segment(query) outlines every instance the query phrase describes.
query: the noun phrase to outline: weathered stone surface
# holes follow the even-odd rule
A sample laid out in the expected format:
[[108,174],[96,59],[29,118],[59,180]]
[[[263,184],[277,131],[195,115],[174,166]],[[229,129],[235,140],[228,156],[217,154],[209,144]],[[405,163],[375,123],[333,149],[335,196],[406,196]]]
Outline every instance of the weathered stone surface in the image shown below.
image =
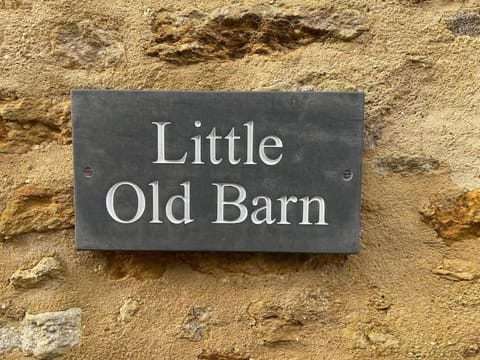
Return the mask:
[[450,31],[456,36],[466,35],[469,36],[476,36],[480,35],[480,10],[474,10],[470,11],[461,11],[457,14],[447,20],[447,25]]
[[0,153],[21,153],[30,149],[32,145],[39,144],[43,142],[54,142],[60,144],[67,144],[71,143],[70,102],[64,102],[56,103],[50,99],[26,98],[22,99],[0,98]]
[[342,334],[346,341],[347,345],[350,349],[367,349],[370,345],[367,337],[363,331],[353,324],[349,324],[343,329]]
[[108,27],[108,24],[97,24],[90,20],[83,20],[76,23],[64,23],[54,28],[51,35],[52,53],[55,58],[61,62],[62,66],[69,69],[84,68],[94,68],[102,69],[113,66],[119,63],[124,55],[124,46],[117,29]]
[[370,343],[375,347],[375,349],[381,353],[388,353],[399,347],[399,341],[395,337],[395,336],[387,332],[380,332],[373,330],[367,334],[367,338]]
[[117,318],[118,321],[124,323],[130,322],[135,314],[136,314],[140,306],[140,304],[138,300],[133,299],[129,298],[123,303],[119,311],[119,314]]
[[157,56],[163,60],[179,64],[187,64],[216,59],[238,59],[250,54],[268,54],[274,51],[283,51],[296,48],[317,41],[323,41],[329,38],[334,40],[347,41],[354,39],[367,30],[368,26],[364,17],[358,10],[346,9],[338,12],[333,9],[319,9],[314,11],[288,12],[273,6],[265,5],[245,5],[235,4],[218,9],[210,14],[206,14],[199,10],[195,9],[174,13],[162,10],[157,13],[152,24],[152,30],[156,36],[146,53],[151,56]]
[[255,329],[258,335],[265,344],[273,344],[278,343],[299,341],[299,336],[298,334],[303,324],[301,320],[296,317],[287,309],[279,305],[268,303],[262,301],[250,304],[248,311],[250,316],[255,319]]
[[13,329],[7,328],[0,328],[0,354],[2,354],[11,350],[16,347],[19,347],[19,343],[18,338],[16,333]]
[[384,157],[378,160],[376,163],[377,168],[387,172],[399,173],[400,174],[420,174],[435,170],[440,167],[440,163],[437,159],[423,157],[419,156],[406,156],[403,155],[399,156]]
[[303,327],[308,324],[317,323],[322,324],[330,318],[328,300],[324,297],[318,294],[308,294],[289,301],[281,300],[277,302],[267,301],[260,301],[252,302],[248,307],[248,314],[254,321],[254,329],[258,338],[266,345],[273,345],[281,343],[297,342],[301,341]]
[[281,274],[296,272],[304,272],[314,270],[326,264],[332,264],[341,265],[346,261],[344,256],[333,254],[321,254],[317,255],[307,254],[286,254],[264,253],[226,253],[221,256],[211,253],[185,253],[181,255],[182,260],[189,264],[195,270],[204,273],[220,273],[224,272],[233,273],[240,273],[252,275],[259,275],[272,273]]
[[117,280],[133,277],[139,280],[156,279],[161,277],[166,270],[167,262],[172,258],[167,254],[156,252],[139,252],[135,253],[123,252],[111,252],[102,254],[105,259],[103,269],[104,271],[110,279]]
[[22,323],[21,332],[21,348],[26,353],[44,359],[52,358],[64,354],[72,347],[78,344],[80,335],[80,325],[81,309],[77,308],[73,308],[65,311],[43,313],[34,315],[28,313]]
[[[474,216],[457,219],[457,213],[447,214],[457,207],[457,191],[480,189],[480,108],[479,73],[480,35],[453,35],[446,22],[460,12],[477,12],[479,1],[398,0],[386,1],[299,1],[285,0],[229,2],[233,4],[269,4],[285,13],[294,13],[297,6],[313,6],[300,14],[308,16],[325,3],[338,9],[356,7],[367,17],[371,29],[348,43],[329,36],[299,48],[272,50],[270,55],[248,55],[238,60],[212,60],[182,67],[144,54],[153,36],[149,23],[161,6],[183,9],[196,4],[207,14],[228,4],[220,1],[79,1],[1,0],[0,107],[26,107],[36,99],[50,112],[67,99],[71,88],[234,90],[310,90],[323,91],[352,90],[366,91],[365,148],[362,178],[362,234],[360,254],[344,257],[290,254],[156,253],[77,252],[73,248],[73,230],[26,234],[0,245],[0,348],[0,360],[18,360],[27,358],[15,343],[20,339],[8,329],[18,328],[27,308],[34,313],[66,309],[72,306],[83,306],[81,343],[56,359],[196,359],[200,353],[209,360],[233,354],[232,347],[256,360],[310,359],[459,360],[480,359],[480,279],[455,281],[431,272],[434,268],[464,273],[465,267],[444,266],[443,259],[459,259],[477,264],[480,244],[473,234]],[[72,173],[71,149],[54,129],[44,137],[35,138],[18,122],[18,133],[0,153],[0,214],[24,180],[50,187],[68,187]],[[71,69],[63,67],[62,56],[52,56],[52,29],[60,24],[77,23],[83,20],[105,30],[117,30],[125,47],[125,56],[114,66],[103,68],[103,60]],[[307,287],[324,291],[329,302],[325,317],[293,328],[299,340],[264,345],[259,327],[269,321],[248,316],[247,305],[261,301],[286,308],[295,308],[294,298]],[[40,289],[17,291],[6,282],[18,267],[54,250],[65,267],[65,281],[48,280]],[[440,160],[440,169],[417,174],[377,169],[376,160],[405,155]],[[178,338],[179,328],[191,305],[213,308],[206,335],[198,342]],[[447,243],[460,240],[447,247],[432,228],[421,221],[418,204],[429,198],[440,213],[454,220],[441,225],[457,234]],[[119,309],[128,295],[146,302],[125,326],[117,321]],[[390,334],[399,344],[382,354],[377,349],[383,337],[377,334]],[[45,113],[40,105],[29,113],[41,116]],[[467,238],[457,231],[460,226],[469,229]]]
[[53,257],[44,257],[37,263],[31,268],[27,269],[19,269],[11,276],[9,280],[11,284],[15,287],[22,288],[29,288],[37,286],[47,280],[56,276],[60,273],[62,269],[61,265],[59,261]]
[[13,321],[19,321],[24,318],[26,312],[23,308],[16,305],[9,301],[10,302],[1,303],[0,306],[0,328],[4,327],[9,323]]
[[356,319],[353,321],[349,322],[342,332],[343,336],[347,343],[347,346],[351,349],[371,349],[379,354],[386,355],[394,353],[399,348],[400,344],[399,340],[384,326]]
[[0,9],[5,10],[19,9],[26,8],[30,8],[32,4],[32,0],[2,0],[0,3]]
[[473,343],[466,346],[463,352],[463,355],[466,357],[475,357],[480,351],[480,347],[477,343]]
[[191,307],[183,321],[180,329],[179,338],[183,339],[187,339],[196,342],[202,340],[206,334],[209,328],[209,324],[208,321],[211,317],[211,313],[210,309],[206,308],[198,307]]
[[385,311],[389,310],[392,305],[392,303],[382,295],[383,296],[373,298],[369,303],[369,306],[374,309],[377,310],[381,311]]
[[438,201],[433,201],[423,206],[420,212],[423,216],[423,220],[433,228],[439,236],[448,242],[452,242],[470,238],[476,238],[480,237],[480,189],[475,189],[461,195],[455,199],[451,199]]
[[441,266],[432,269],[433,273],[441,276],[453,281],[470,281],[475,279],[480,276],[480,264],[472,261],[457,259],[444,259]]
[[33,356],[40,359],[50,359],[65,354],[72,347],[79,343],[80,333],[81,309],[77,308],[72,308],[65,311],[53,312],[49,312],[38,314],[26,314],[25,318],[18,327],[0,328],[0,355],[15,348],[21,349],[26,355]]
[[253,360],[251,357],[237,353],[236,351],[231,351],[227,352],[219,351],[215,350],[211,351],[205,349],[198,355],[197,359],[202,360]]
[[0,236],[6,240],[13,236],[34,231],[39,232],[54,230],[64,229],[73,227],[73,196],[71,188],[60,188],[60,189],[28,184],[16,190],[8,199],[4,210],[0,216]]

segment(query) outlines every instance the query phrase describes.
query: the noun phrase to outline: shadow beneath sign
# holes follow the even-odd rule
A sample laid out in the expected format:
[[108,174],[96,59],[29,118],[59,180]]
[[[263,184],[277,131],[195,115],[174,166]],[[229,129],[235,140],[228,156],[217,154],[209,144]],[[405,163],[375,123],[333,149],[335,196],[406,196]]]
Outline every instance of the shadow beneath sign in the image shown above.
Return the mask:
[[133,277],[139,279],[153,279],[161,277],[167,268],[187,264],[195,271],[214,274],[222,272],[255,275],[270,274],[281,274],[310,271],[316,270],[331,266],[342,267],[348,259],[348,255],[338,254],[295,254],[273,253],[256,253],[180,252],[166,252],[158,251],[141,252],[119,251],[104,251],[95,255],[104,259],[105,272],[111,279],[121,279],[127,277]]

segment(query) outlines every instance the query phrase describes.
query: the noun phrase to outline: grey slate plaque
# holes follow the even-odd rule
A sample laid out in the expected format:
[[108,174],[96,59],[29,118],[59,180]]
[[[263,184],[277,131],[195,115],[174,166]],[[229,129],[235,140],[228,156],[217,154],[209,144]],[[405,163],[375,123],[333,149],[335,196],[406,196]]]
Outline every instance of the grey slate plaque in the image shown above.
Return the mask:
[[96,90],[72,90],[72,105],[75,190],[76,249],[120,250],[241,251],[331,253],[356,253],[359,248],[361,164],[364,97],[362,93],[266,92],[105,91]]

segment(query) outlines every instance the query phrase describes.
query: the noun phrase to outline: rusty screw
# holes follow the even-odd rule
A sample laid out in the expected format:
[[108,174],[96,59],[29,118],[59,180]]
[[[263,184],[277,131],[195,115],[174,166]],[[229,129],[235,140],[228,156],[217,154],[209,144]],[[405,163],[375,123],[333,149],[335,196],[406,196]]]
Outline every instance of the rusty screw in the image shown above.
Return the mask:
[[93,169],[90,167],[86,167],[83,169],[83,173],[85,177],[92,177],[93,175]]

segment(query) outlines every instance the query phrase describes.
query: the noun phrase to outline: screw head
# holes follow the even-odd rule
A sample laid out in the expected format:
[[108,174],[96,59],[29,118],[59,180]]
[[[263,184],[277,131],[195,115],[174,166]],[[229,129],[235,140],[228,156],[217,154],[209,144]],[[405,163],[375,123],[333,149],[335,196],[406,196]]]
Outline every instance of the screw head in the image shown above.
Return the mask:
[[343,171],[343,177],[344,181],[350,181],[353,177],[353,171],[349,169],[347,169]]
[[92,177],[93,175],[93,169],[90,167],[86,167],[83,169],[83,173],[85,177]]

